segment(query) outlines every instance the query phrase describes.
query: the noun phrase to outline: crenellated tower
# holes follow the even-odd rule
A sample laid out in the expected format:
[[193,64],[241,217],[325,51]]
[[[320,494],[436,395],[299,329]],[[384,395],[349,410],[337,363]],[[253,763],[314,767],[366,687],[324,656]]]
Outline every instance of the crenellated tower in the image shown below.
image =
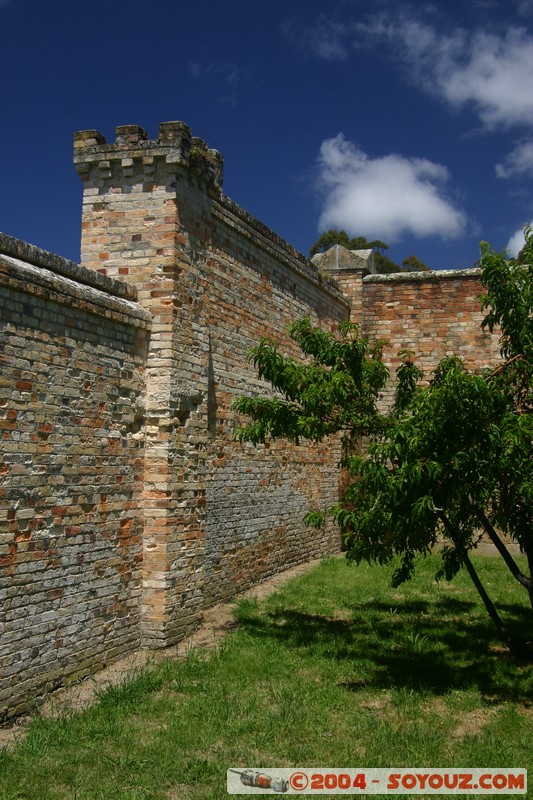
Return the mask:
[[195,625],[203,599],[205,480],[204,469],[208,383],[208,346],[202,312],[205,283],[200,264],[210,245],[210,201],[222,192],[223,160],[219,153],[194,136],[184,122],[162,122],[157,140],[150,140],[145,130],[137,125],[118,126],[115,142],[109,143],[94,129],[74,134],[74,163],[84,185],[82,224],[81,264],[105,275],[124,280],[137,286],[139,302],[152,314],[152,333],[147,356],[144,429],[146,449],[144,495],[143,587],[143,634],[146,645],[166,645],[181,638]]
[[302,519],[311,502],[319,505],[319,496],[336,498],[337,478],[329,463],[334,455],[326,445],[320,455],[299,447],[289,456],[286,442],[261,453],[247,451],[233,440],[237,419],[231,403],[241,392],[266,390],[247,359],[248,350],[264,336],[275,338],[296,355],[295,345],[286,333],[289,322],[306,315],[328,326],[347,316],[347,304],[336,283],[322,279],[306,258],[222,193],[223,161],[218,151],[212,150],[182,122],[167,122],[160,125],[157,139],[151,141],[143,128],[131,125],[116,128],[116,142],[109,143],[95,130],[76,132],[74,162],[84,184],[81,265],[136,286],[139,301],[153,318],[145,366],[145,407],[139,435],[144,437],[142,630],[145,645],[162,646],[178,641],[196,624],[203,607],[228,597],[279,570],[278,557],[288,565],[302,561],[304,551],[321,553],[336,546],[332,528],[321,539],[302,530]]
[[[125,278],[143,288],[147,299],[146,277],[150,277],[160,283],[165,281],[165,266],[183,244],[177,205],[180,182],[186,181],[188,188],[196,185],[200,190],[199,195],[207,194],[219,195],[222,189],[223,159],[217,151],[209,149],[204,141],[191,135],[190,129],[184,122],[161,123],[158,140],[150,140],[146,131],[138,125],[119,126],[116,130],[116,142],[110,144],[95,130],[78,131],[74,136],[74,163],[84,185],[81,255],[81,263],[104,274]],[[204,232],[198,231],[201,239]]]

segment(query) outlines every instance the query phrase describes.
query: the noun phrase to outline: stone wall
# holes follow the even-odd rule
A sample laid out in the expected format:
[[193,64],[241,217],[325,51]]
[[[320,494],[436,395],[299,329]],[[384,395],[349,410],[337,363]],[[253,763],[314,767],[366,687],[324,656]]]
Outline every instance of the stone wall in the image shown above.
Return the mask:
[[278,342],[285,353],[297,356],[298,350],[286,334],[290,321],[307,316],[327,327],[349,315],[349,309],[337,290],[320,279],[303,259],[226,198],[221,198],[212,206],[211,251],[205,265],[209,282],[205,300],[210,340],[209,369],[211,412],[207,457],[206,503],[205,599],[210,602],[230,596],[257,581],[307,558],[317,557],[340,546],[334,527],[328,526],[323,533],[303,526],[301,520],[310,507],[318,508],[338,497],[337,463],[340,453],[330,444],[296,447],[281,441],[259,449],[234,444],[233,433],[237,419],[231,409],[231,402],[243,393],[266,393],[269,389],[257,379],[255,369],[247,361],[247,350],[265,336]]
[[149,315],[133,303],[128,288],[5,236],[0,236],[0,427],[2,442],[0,457],[0,712],[17,712],[33,698],[71,678],[87,674],[139,644],[141,571],[143,440],[139,433]]

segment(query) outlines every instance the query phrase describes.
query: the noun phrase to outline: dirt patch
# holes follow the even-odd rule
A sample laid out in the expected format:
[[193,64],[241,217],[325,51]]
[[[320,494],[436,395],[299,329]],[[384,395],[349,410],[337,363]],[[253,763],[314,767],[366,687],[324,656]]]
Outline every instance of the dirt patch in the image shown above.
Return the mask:
[[391,705],[391,700],[388,696],[386,697],[380,697],[366,701],[361,702],[360,706],[362,708],[377,712],[385,711],[390,709]]
[[452,739],[461,739],[469,736],[473,736],[480,732],[494,717],[500,709],[495,707],[490,709],[476,709],[461,715],[461,719],[459,723],[451,732]]
[[[261,600],[273,593],[289,581],[309,571],[321,563],[320,559],[294,567],[275,576],[239,595],[230,602],[217,605],[203,613],[202,624],[196,632],[175,646],[158,651],[138,650],[76,684],[57,690],[40,706],[38,713],[45,717],[54,718],[74,713],[88,707],[96,701],[98,693],[111,686],[119,685],[127,678],[133,676],[146,667],[166,659],[182,658],[193,649],[212,647],[236,625],[233,615],[237,602],[242,599],[254,599]],[[26,734],[33,716],[24,714],[6,726],[0,728],[0,748],[6,748],[21,740]]]

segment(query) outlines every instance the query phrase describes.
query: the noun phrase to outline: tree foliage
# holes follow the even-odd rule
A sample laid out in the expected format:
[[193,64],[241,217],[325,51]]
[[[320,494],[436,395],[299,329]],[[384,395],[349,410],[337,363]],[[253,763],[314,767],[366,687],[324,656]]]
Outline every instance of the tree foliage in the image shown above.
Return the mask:
[[[264,339],[250,354],[261,376],[271,383],[277,394],[271,398],[240,398],[235,405],[251,421],[237,433],[242,440],[261,443],[268,437],[284,437],[297,443],[302,439],[318,440],[336,434],[343,440],[341,468],[348,474],[347,487],[339,502],[329,508],[308,513],[306,523],[319,526],[328,514],[339,523],[350,560],[386,563],[399,556],[401,561],[392,579],[396,586],[411,576],[417,554],[427,554],[439,543],[443,543],[440,576],[450,580],[461,567],[466,568],[495,624],[510,648],[518,652],[520,645],[512,642],[469,557],[484,532],[495,545],[514,578],[525,588],[533,608],[533,244],[533,232],[527,228],[523,264],[495,252],[484,242],[481,246],[481,276],[485,291],[480,300],[486,313],[482,328],[499,331],[502,361],[486,374],[470,373],[458,355],[443,359],[425,385],[411,353],[403,353],[403,362],[397,371],[395,402],[387,415],[378,410],[377,398],[389,377],[379,349],[360,336],[355,324],[343,323],[336,334],[326,333],[305,320],[292,324],[290,332],[307,358],[303,363],[281,355],[275,344]],[[527,574],[521,571],[505,543],[507,537],[518,543],[528,562]],[[364,435],[370,442],[363,456],[356,447]]]
[[322,234],[310,249],[310,256],[324,252],[336,244],[342,245],[350,250],[358,250],[371,249],[375,250],[374,259],[378,273],[388,274],[406,271],[430,271],[428,267],[413,255],[406,257],[403,261],[401,266],[388,257],[385,253],[389,246],[381,240],[368,241],[365,236],[351,237],[343,230],[330,229]]
[[322,234],[310,249],[310,257],[318,253],[324,252],[336,244],[342,245],[348,249],[356,250],[367,249],[375,249],[383,251],[388,249],[388,245],[380,240],[369,241],[363,236],[354,237],[350,238],[347,233],[343,230],[330,229]]
[[409,272],[413,271],[415,272],[426,271],[430,271],[429,267],[418,259],[415,255],[410,255],[403,259],[402,264],[402,269]]

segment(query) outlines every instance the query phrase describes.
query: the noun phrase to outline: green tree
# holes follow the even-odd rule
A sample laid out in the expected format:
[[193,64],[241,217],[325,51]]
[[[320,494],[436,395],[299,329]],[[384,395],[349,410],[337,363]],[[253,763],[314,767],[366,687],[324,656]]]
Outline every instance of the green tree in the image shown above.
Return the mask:
[[368,241],[365,236],[349,237],[345,230],[330,229],[322,234],[310,249],[310,256],[323,252],[337,244],[352,250],[375,249],[374,259],[378,273],[387,274],[409,271],[431,271],[425,264],[412,255],[405,258],[401,266],[388,257],[385,252],[390,246],[381,240]]
[[344,230],[337,231],[337,230],[332,229],[323,233],[310,249],[310,256],[324,252],[333,246],[339,244],[349,249],[364,249],[359,247],[352,247],[352,241],[348,235]]
[[391,274],[398,273],[403,271],[401,267],[395,262],[383,253],[376,252],[374,256],[374,262],[376,266],[377,272],[380,274]]
[[[426,554],[443,541],[441,578],[451,579],[461,567],[466,568],[502,638],[514,652],[525,652],[521,644],[511,640],[505,625],[482,584],[469,555],[485,531],[514,577],[526,591],[533,608],[533,268],[494,252],[487,243],[481,243],[481,270],[485,292],[480,301],[487,312],[482,327],[500,331],[502,362],[485,374],[469,374],[459,356],[449,357],[440,362],[427,386],[420,386],[421,373],[408,352],[398,370],[395,400],[389,414],[380,413],[376,400],[388,377],[378,345],[371,347],[352,323],[341,324],[337,336],[320,330],[304,319],[289,328],[307,359],[303,363],[281,355],[274,343],[264,339],[250,354],[261,377],[269,381],[278,393],[270,398],[241,397],[234,406],[251,421],[238,432],[240,439],[260,444],[270,437],[284,437],[297,443],[302,439],[319,440],[336,433],[342,437],[342,467],[350,477],[340,501],[328,509],[308,513],[306,523],[319,526],[328,514],[340,525],[350,560],[386,563],[401,557],[392,582],[397,586],[411,576],[417,554]],[[528,562],[528,575],[521,570],[504,543],[506,535],[518,543]],[[527,229],[525,259],[533,265],[533,231]],[[364,456],[357,452],[362,435],[371,441]]]
[[402,264],[402,269],[405,271],[412,271],[416,272],[423,271],[430,271],[429,267],[422,262],[414,255],[411,255],[403,259]]
[[[520,264],[527,264],[530,258],[527,237],[524,245],[517,255],[516,261]],[[525,228],[526,231],[531,230],[531,226],[527,225]]]
[[324,252],[336,244],[342,245],[348,249],[358,250],[367,249],[376,249],[380,251],[388,250],[388,245],[380,240],[369,241],[363,236],[354,237],[350,238],[347,233],[343,230],[330,229],[322,234],[310,249],[310,256]]

